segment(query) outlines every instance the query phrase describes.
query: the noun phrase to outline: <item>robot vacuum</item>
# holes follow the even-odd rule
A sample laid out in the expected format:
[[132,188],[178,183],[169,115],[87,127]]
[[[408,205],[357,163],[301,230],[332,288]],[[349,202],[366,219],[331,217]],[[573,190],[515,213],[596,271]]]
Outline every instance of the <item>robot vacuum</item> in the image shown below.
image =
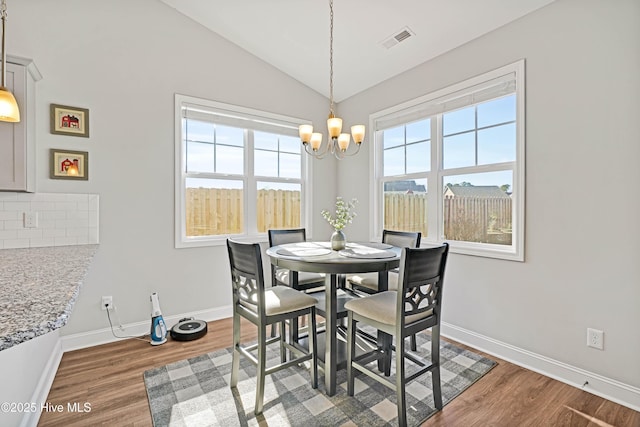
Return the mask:
[[201,320],[196,320],[192,318],[181,319],[177,324],[174,325],[170,331],[170,335],[173,340],[182,341],[190,341],[203,337],[207,332],[207,323]]

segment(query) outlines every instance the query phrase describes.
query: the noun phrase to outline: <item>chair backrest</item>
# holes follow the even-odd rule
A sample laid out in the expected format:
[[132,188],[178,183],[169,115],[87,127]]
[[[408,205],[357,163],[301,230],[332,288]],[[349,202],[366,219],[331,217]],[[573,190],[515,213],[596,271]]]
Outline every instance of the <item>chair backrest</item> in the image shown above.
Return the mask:
[[289,243],[306,242],[306,232],[305,228],[300,228],[298,229],[272,229],[268,230],[269,243],[271,247]]
[[401,255],[399,279],[398,284],[397,315],[403,318],[399,325],[421,321],[423,327],[439,325],[442,302],[442,295],[445,270],[449,247],[448,243],[444,243],[440,246],[431,248],[404,248]]
[[382,243],[386,243],[397,247],[404,248],[406,247],[411,248],[416,248],[420,247],[421,232],[407,232],[399,231],[383,230]]
[[265,287],[260,245],[257,243],[243,243],[227,239],[227,244],[231,273],[234,306],[238,304],[246,308],[253,309],[260,317],[264,316],[265,307],[264,294]]

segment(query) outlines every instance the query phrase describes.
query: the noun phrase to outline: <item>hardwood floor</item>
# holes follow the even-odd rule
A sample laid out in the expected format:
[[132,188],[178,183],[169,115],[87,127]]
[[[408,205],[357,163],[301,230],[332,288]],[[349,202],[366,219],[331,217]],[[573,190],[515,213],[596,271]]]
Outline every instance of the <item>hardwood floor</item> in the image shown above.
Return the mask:
[[[63,357],[48,397],[50,405],[64,405],[64,412],[43,412],[38,426],[152,426],[151,418],[142,375],[146,370],[211,351],[231,346],[231,320],[226,319],[208,323],[209,332],[204,338],[189,342],[170,341],[162,346],[150,346],[148,342],[132,339],[66,353]],[[427,427],[442,426],[547,426],[640,427],[640,413],[496,358],[484,355],[498,362],[497,366],[423,425]],[[90,412],[67,412],[67,403],[90,404]],[[249,323],[243,325],[243,340],[256,336]]]

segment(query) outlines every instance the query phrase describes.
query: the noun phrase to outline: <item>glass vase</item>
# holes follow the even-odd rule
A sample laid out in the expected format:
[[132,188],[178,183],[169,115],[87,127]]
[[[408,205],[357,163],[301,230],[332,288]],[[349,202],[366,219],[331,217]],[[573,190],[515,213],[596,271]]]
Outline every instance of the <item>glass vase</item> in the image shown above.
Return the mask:
[[331,238],[331,246],[332,250],[337,251],[342,250],[346,248],[346,237],[342,230],[335,230],[332,235]]

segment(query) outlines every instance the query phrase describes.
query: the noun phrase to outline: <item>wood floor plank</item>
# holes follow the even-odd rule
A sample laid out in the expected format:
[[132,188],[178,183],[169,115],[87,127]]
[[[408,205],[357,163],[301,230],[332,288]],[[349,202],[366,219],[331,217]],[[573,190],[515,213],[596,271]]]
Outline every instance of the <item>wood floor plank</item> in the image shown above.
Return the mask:
[[[41,427],[129,426],[146,427],[152,424],[143,377],[144,371],[170,363],[231,346],[232,340],[230,318],[208,323],[209,332],[203,338],[188,342],[170,341],[160,346],[152,346],[147,342],[131,339],[66,353],[62,359],[47,400],[51,404],[88,403],[92,406],[90,412],[78,413],[66,411],[59,413],[43,412],[39,423]],[[604,427],[640,427],[640,413],[510,363],[471,349],[498,362],[497,366],[425,423],[424,427],[457,427],[480,426],[511,427],[515,426]],[[248,323],[243,323],[242,341],[255,338],[255,328]]]

